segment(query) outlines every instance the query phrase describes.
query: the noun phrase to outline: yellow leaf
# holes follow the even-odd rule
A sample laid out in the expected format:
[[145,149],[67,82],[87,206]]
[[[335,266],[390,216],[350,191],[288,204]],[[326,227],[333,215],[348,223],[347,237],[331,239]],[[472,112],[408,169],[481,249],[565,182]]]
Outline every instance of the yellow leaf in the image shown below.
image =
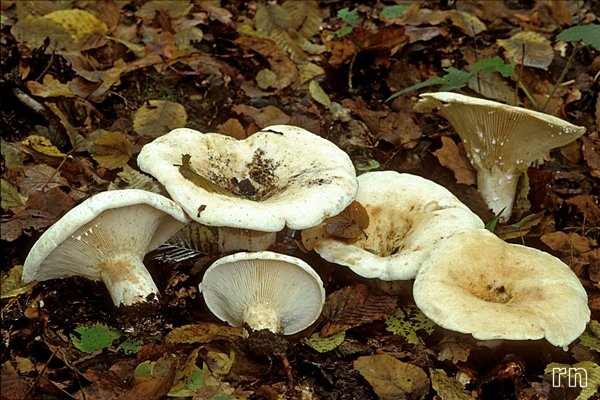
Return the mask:
[[554,55],[554,51],[549,40],[537,32],[529,31],[522,31],[512,36],[508,39],[497,39],[498,45],[504,48],[507,57],[517,63],[521,63],[524,65],[547,70],[552,61]]
[[75,95],[69,88],[66,84],[61,83],[59,80],[55,79],[49,74],[45,75],[43,81],[43,85],[35,81],[28,81],[27,86],[30,91],[32,95],[41,97],[45,98],[52,97],[74,97]]
[[110,132],[102,130],[97,130],[92,135],[92,145],[89,151],[93,158],[101,166],[108,169],[114,169],[124,167],[129,160],[132,154],[132,144],[126,136],[120,132]]
[[486,30],[486,26],[479,18],[474,15],[467,12],[455,10],[451,10],[449,14],[452,24],[456,26],[469,36],[472,37]]
[[275,83],[277,79],[277,75],[275,73],[268,69],[262,69],[257,73],[256,77],[256,81],[259,87],[260,88],[264,90],[270,87]]
[[107,27],[105,23],[101,21],[92,14],[86,11],[78,9],[70,9],[66,10],[58,10],[45,15],[43,18],[54,22],[61,26],[65,30],[70,33],[75,40],[79,40],[88,34],[95,33],[102,35],[107,34]]
[[5,179],[1,179],[0,193],[1,207],[5,210],[17,207],[23,206],[27,201],[27,197],[21,195],[15,185]]
[[0,280],[0,298],[4,299],[7,298],[14,297],[27,292],[36,284],[36,280],[24,285],[21,283],[22,265],[17,265],[12,268],[5,274],[3,274]]
[[453,378],[448,377],[444,371],[440,369],[435,369],[431,368],[430,371],[431,380],[433,389],[435,390],[442,400],[474,400],[474,397],[469,394],[463,387],[460,382]]
[[133,124],[133,128],[135,132],[141,135],[146,135],[155,138],[160,136],[176,128],[184,127],[187,121],[187,114],[184,107],[178,103],[162,100],[148,100],[135,114]]
[[318,76],[323,75],[325,72],[323,68],[313,63],[306,63],[305,64],[301,64],[298,68],[300,80],[300,84],[303,84]]
[[233,137],[239,140],[243,140],[247,137],[246,133],[242,125],[238,120],[234,118],[230,118],[224,123],[218,126],[220,134],[222,134]]
[[67,155],[63,153],[56,147],[55,147],[49,139],[43,136],[37,135],[31,135],[21,141],[21,144],[24,145],[23,151],[33,156],[37,160],[43,161],[47,159],[43,156],[49,157],[56,158],[62,158]]
[[309,91],[313,99],[324,106],[329,108],[331,101],[329,97],[322,88],[316,80],[311,80],[309,84]]
[[203,31],[196,27],[191,27],[178,32],[177,32],[174,37],[177,47],[184,50],[193,48],[193,42],[200,42],[203,37]]

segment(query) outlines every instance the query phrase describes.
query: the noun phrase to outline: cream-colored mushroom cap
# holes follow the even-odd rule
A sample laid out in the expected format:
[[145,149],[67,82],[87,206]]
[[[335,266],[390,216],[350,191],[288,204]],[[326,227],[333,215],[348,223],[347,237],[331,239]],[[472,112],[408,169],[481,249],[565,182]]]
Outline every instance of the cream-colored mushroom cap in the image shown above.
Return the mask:
[[436,110],[450,122],[463,141],[466,151],[473,166],[477,171],[478,188],[490,208],[498,215],[504,208],[501,219],[505,221],[510,217],[519,177],[532,162],[540,158],[550,149],[563,146],[578,138],[585,133],[585,129],[553,116],[539,112],[491,101],[449,92],[422,93],[414,109],[420,112]]
[[155,193],[134,189],[127,189],[103,192],[92,196],[66,213],[63,217],[44,232],[31,249],[24,263],[22,275],[23,282],[38,281],[75,276],[80,276],[94,280],[104,280],[115,305],[128,305],[145,300],[151,294],[158,294],[158,290],[150,275],[143,264],[143,258],[146,253],[157,247],[175,233],[189,221],[183,209],[170,199]]
[[237,253],[219,259],[208,268],[199,287],[207,306],[214,315],[234,326],[241,326],[246,322],[253,330],[268,329],[276,333],[291,335],[307,328],[319,317],[325,300],[325,291],[320,277],[310,266],[300,259],[286,255],[266,251]]
[[483,228],[485,223],[449,191],[437,183],[415,175],[390,171],[366,172],[358,177],[359,187],[356,199],[365,209],[369,216],[369,225],[355,243],[348,243],[330,238],[317,240],[313,248],[321,257],[331,262],[346,266],[359,275],[369,278],[378,278],[384,280],[398,280],[413,279],[422,264],[441,241],[458,232]]
[[[140,168],[157,178],[165,187],[173,199],[179,203],[194,220],[209,226],[223,226],[269,232],[277,232],[287,226],[293,229],[301,229],[317,225],[324,219],[340,212],[353,200],[358,187],[354,167],[348,155],[331,142],[301,128],[293,126],[279,125],[265,128],[244,140],[240,140],[216,133],[204,133],[184,128],[176,129],[144,146],[138,158]],[[190,154],[190,166],[195,172],[234,195],[232,196],[203,188],[181,175],[182,155]]]
[[470,334],[477,339],[484,340],[496,339],[531,340],[546,338],[551,344],[565,348],[583,333],[590,318],[586,292],[576,276],[568,266],[548,253],[521,245],[506,243],[487,230],[460,233],[440,242],[432,256],[424,263],[414,282],[413,293],[416,304],[427,317],[446,329]]

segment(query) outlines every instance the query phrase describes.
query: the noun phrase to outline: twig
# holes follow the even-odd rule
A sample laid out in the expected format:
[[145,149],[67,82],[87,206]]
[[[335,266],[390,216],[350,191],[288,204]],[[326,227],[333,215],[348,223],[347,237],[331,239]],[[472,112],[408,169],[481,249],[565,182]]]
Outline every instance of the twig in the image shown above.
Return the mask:
[[574,60],[575,56],[583,46],[577,44],[574,48],[569,58],[558,79],[552,89],[544,104],[540,110],[541,112],[545,112],[544,111],[553,97],[554,94],[559,85],[562,83],[565,78],[567,72],[570,68]]
[[22,400],[28,399],[30,395],[35,389],[38,385],[41,378],[45,372],[48,367],[49,364],[52,360],[56,354],[59,349],[58,347],[57,347],[50,356],[43,367],[38,375],[28,390],[21,399]]

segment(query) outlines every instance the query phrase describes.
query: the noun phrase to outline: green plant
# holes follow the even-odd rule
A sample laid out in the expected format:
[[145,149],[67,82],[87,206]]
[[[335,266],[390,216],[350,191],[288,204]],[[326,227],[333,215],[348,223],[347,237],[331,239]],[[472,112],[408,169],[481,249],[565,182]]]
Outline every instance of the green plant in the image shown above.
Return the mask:
[[337,37],[342,37],[347,35],[352,32],[353,28],[352,25],[355,25],[358,21],[359,17],[358,16],[358,11],[356,8],[351,10],[348,7],[341,9],[337,12],[337,16],[344,22],[349,25],[342,26],[342,28],[332,33],[332,36]]
[[412,91],[431,86],[440,86],[437,91],[451,91],[463,88],[473,76],[480,72],[487,73],[498,72],[504,77],[509,77],[514,69],[514,63],[505,64],[501,57],[497,57],[483,59],[474,64],[469,71],[463,71],[453,67],[445,69],[446,75],[439,77],[434,77],[406,88],[395,93],[386,99],[387,102],[399,96]]
[[85,326],[80,326],[74,329],[75,334],[70,335],[74,346],[78,349],[86,353],[92,353],[101,350],[110,346],[115,339],[119,338],[121,334],[118,330],[112,329],[100,323],[96,323],[95,325],[87,327]]

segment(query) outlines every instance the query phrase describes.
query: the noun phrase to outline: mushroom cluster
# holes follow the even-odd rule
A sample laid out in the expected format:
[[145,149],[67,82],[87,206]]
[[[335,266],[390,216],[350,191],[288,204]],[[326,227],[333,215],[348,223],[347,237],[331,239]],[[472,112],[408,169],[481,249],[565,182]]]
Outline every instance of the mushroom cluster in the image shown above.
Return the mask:
[[551,149],[563,146],[573,141],[585,133],[585,128],[574,125],[557,117],[523,108],[449,92],[423,93],[413,109],[422,112],[435,110],[450,122],[462,140],[468,156],[477,173],[477,186],[487,204],[502,221],[506,221],[510,218],[519,178],[532,162],[541,158]]

